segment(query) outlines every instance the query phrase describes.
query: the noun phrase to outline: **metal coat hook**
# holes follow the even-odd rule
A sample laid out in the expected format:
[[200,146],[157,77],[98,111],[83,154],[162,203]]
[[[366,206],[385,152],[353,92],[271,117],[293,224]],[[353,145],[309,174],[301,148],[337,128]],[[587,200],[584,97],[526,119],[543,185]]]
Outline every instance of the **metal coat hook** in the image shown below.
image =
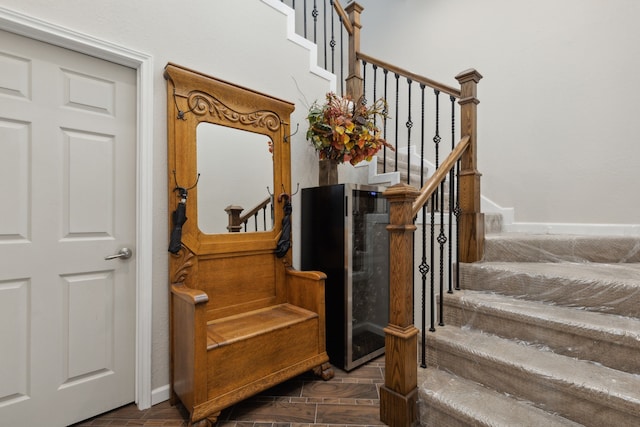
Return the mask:
[[177,117],[177,119],[182,120],[186,120],[185,115],[190,112],[192,112],[195,107],[195,105],[190,109],[186,112],[181,110],[178,106],[177,99],[176,90],[174,87],[173,92],[174,103],[178,112]]
[[289,142],[290,138],[294,135],[298,133],[299,129],[299,124],[300,123],[296,124],[296,131],[287,136],[284,137],[284,142]]
[[196,180],[194,184],[192,186],[188,187],[183,187],[178,184],[177,179],[176,171],[174,170],[173,169],[174,180],[176,184],[174,191],[178,191],[181,198],[186,199],[188,191],[196,187],[199,181],[200,175],[200,173],[197,174]]
[[281,202],[283,198],[289,199],[295,195],[299,192],[299,184],[298,182],[296,190],[294,193],[290,194],[286,193],[286,191],[284,187],[284,185],[282,185],[282,192],[278,197],[278,202]]

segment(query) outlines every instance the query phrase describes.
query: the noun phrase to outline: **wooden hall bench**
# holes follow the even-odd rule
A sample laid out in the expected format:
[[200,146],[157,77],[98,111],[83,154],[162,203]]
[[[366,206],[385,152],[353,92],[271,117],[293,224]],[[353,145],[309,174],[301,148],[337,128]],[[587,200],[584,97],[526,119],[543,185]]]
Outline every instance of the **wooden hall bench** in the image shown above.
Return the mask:
[[[246,398],[309,370],[326,379],[333,377],[325,347],[325,324],[324,273],[295,270],[291,265],[291,250],[281,253],[276,250],[283,233],[284,208],[290,197],[290,148],[284,137],[289,134],[289,117],[293,109],[293,104],[169,63],[164,70],[167,78],[169,213],[183,207],[187,219],[179,230],[170,214],[169,225],[173,241],[174,231],[180,231],[179,242],[171,251],[169,262],[171,289],[170,306],[172,403],[182,402],[190,414],[190,425],[203,426],[214,424],[222,410]],[[269,232],[203,233],[198,218],[204,212],[197,202],[229,182],[205,185],[208,170],[197,170],[197,155],[202,152],[196,129],[200,123],[212,124],[261,135],[272,142],[272,180],[259,186],[282,189],[281,197],[274,198],[273,220]],[[227,133],[224,141],[215,139],[211,144],[241,144],[247,141],[229,141]],[[250,149],[267,151],[267,144],[257,144]],[[220,211],[233,200],[220,200]],[[225,148],[220,145],[220,155],[225,155]],[[236,171],[247,170],[238,164]],[[198,182],[198,173],[205,178]],[[182,182],[192,188],[181,187]]]

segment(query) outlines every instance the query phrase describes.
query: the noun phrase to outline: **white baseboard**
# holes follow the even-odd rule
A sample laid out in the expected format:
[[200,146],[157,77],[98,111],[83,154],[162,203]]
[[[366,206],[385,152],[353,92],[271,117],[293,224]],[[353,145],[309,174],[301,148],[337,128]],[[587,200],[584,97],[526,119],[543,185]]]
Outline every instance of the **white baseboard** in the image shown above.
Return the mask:
[[170,396],[170,388],[169,384],[153,389],[151,395],[151,404],[152,406],[165,401],[169,400]]

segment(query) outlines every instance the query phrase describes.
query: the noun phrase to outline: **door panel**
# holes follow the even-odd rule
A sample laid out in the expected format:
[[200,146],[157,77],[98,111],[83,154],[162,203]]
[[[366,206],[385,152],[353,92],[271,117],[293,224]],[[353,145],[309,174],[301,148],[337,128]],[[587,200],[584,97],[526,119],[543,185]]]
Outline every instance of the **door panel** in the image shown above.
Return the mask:
[[[0,205],[0,418],[0,425],[25,426],[41,425],[64,426],[133,401],[135,389],[135,284],[136,98],[136,72],[132,69],[12,34],[0,31],[0,195],[5,199]],[[104,260],[123,247],[133,248],[134,256],[126,260]]]

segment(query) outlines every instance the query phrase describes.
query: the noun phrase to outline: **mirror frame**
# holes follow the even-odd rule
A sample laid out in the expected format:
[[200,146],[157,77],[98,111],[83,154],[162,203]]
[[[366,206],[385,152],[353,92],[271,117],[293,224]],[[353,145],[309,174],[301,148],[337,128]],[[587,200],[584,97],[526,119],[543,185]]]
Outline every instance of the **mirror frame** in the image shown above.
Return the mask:
[[[215,234],[204,234],[198,227],[198,185],[189,190],[186,205],[187,220],[182,229],[182,244],[195,255],[238,252],[274,251],[282,228],[283,208],[284,201],[277,197],[283,193],[291,194],[290,158],[290,145],[284,137],[290,135],[290,116],[294,109],[292,103],[168,62],[163,75],[167,81],[167,92],[169,229],[172,230],[171,214],[176,208],[180,197],[174,189],[178,186],[189,188],[197,182],[197,151],[196,130],[199,123],[206,122],[265,135],[273,141],[273,182],[265,183],[274,194],[274,227],[271,231]],[[232,180],[238,177],[228,177]]]

